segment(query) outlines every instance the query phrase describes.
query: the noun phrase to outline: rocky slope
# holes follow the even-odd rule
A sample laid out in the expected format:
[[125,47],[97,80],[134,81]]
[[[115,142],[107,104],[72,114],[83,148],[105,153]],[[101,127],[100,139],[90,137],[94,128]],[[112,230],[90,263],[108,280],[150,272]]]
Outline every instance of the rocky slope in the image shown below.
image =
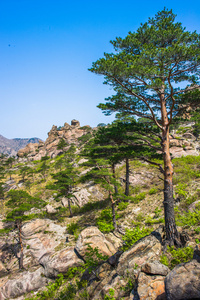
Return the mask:
[[89,125],[81,127],[79,121],[75,120],[71,120],[71,126],[66,122],[63,127],[59,127],[53,125],[51,130],[48,133],[48,137],[45,142],[40,141],[39,143],[32,144],[28,144],[25,148],[18,151],[17,155],[20,159],[26,157],[30,160],[38,160],[47,155],[53,158],[60,154],[64,152],[60,149],[59,151],[57,147],[61,139],[65,140],[67,144],[65,148],[66,150],[71,144],[80,145],[82,141],[85,137],[85,141],[91,137],[92,128]]
[[0,153],[6,154],[9,156],[16,156],[16,155],[19,150],[19,149],[24,148],[27,144],[34,143],[39,143],[40,139],[38,138],[26,138],[22,139],[18,138],[12,139],[8,139],[0,135]]
[[[130,199],[116,204],[117,222],[121,233],[106,230],[111,221],[107,216],[110,209],[106,190],[95,184],[92,180],[84,183],[79,183],[72,199],[74,216],[70,219],[68,211],[68,200],[63,197],[57,197],[57,192],[46,190],[46,185],[52,181],[51,173],[55,172],[55,164],[59,158],[57,146],[62,137],[68,144],[73,143],[81,147],[81,142],[92,133],[92,129],[88,127],[80,127],[79,121],[73,121],[71,125],[66,124],[60,128],[53,127],[49,134],[48,139],[41,146],[37,144],[36,149],[27,153],[28,158],[22,158],[9,170],[12,178],[8,175],[4,180],[5,193],[11,189],[25,189],[32,195],[37,195],[46,201],[46,206],[41,210],[42,218],[25,222],[22,228],[22,236],[24,248],[24,270],[19,272],[16,254],[19,250],[17,242],[17,230],[0,235],[0,300],[11,299],[67,299],[129,300],[200,299],[199,277],[200,273],[200,198],[200,175],[199,140],[192,135],[192,126],[187,125],[184,129],[179,129],[171,133],[171,151],[173,156],[174,172],[174,190],[176,219],[179,232],[186,236],[185,247],[182,251],[173,253],[173,249],[163,252],[163,183],[158,170],[147,163],[136,161],[130,161]],[[122,162],[116,169],[116,175],[120,183],[121,187],[124,191],[125,166]],[[44,177],[37,171],[42,163],[38,158],[48,155],[54,158],[46,160],[48,170]],[[6,198],[0,205],[0,230],[10,226],[1,221],[4,217]],[[21,170],[24,166],[29,166],[33,171],[30,181],[27,176],[22,180]],[[87,170],[82,166],[80,157],[76,162],[76,166],[82,175]],[[67,279],[56,279],[58,274],[65,274]],[[99,251],[88,250],[88,246]],[[33,298],[40,290],[40,296]],[[31,214],[38,211],[30,211]],[[100,226],[103,222],[104,228]]]

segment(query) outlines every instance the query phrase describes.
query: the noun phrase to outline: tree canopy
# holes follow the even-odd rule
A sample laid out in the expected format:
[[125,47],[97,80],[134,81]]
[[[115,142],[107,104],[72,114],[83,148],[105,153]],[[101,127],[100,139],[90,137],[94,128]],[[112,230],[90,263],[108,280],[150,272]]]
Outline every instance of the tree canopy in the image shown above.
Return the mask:
[[104,83],[112,86],[115,93],[110,97],[106,98],[106,103],[101,103],[97,106],[102,109],[104,113],[108,115],[114,112],[118,112],[124,115],[131,115],[146,119],[155,124],[160,131],[161,144],[164,166],[163,172],[164,178],[164,204],[165,218],[166,240],[171,245],[181,245],[180,236],[176,230],[173,201],[173,166],[171,161],[170,150],[169,127],[174,117],[182,107],[183,101],[181,96],[198,88],[200,77],[200,35],[196,32],[190,32],[185,29],[180,22],[175,22],[176,15],[170,10],[164,9],[151,18],[145,23],[140,26],[136,32],[129,32],[125,38],[117,38],[111,42],[114,48],[114,53],[105,53],[103,57],[94,62],[90,71],[104,76]]

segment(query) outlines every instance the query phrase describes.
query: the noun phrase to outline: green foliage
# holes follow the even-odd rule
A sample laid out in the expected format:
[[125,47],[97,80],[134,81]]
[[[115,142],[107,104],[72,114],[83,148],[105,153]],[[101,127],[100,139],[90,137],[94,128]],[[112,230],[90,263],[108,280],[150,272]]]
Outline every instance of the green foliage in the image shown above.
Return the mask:
[[152,195],[157,193],[159,191],[155,188],[151,188],[149,191],[149,195]]
[[159,209],[157,206],[154,211],[155,215],[155,218],[158,218],[159,217],[162,210],[163,209]]
[[151,232],[151,229],[143,227],[141,228],[138,226],[132,229],[126,229],[126,233],[125,234],[122,238],[125,243],[124,247],[123,245],[123,250],[125,251],[129,249],[133,244],[143,237],[147,235]]
[[8,193],[8,197],[11,199],[7,201],[6,206],[11,209],[7,214],[6,217],[5,221],[18,222],[22,222],[26,220],[29,220],[35,217],[35,214],[33,214],[25,215],[25,212],[29,212],[32,208],[37,208],[39,209],[45,206],[46,204],[44,201],[38,198],[30,196],[26,191],[18,190],[10,190]]
[[200,162],[200,155],[198,156],[188,156],[190,155],[187,156],[173,159],[174,168],[175,172],[174,181],[175,184],[181,183],[182,184],[186,183],[187,184],[192,180],[194,180],[200,177],[200,172],[199,168]]
[[[96,223],[98,227],[101,232],[107,233],[114,230],[114,227],[112,223],[112,210],[109,208],[105,208],[107,209],[102,210],[100,215],[97,219]],[[117,215],[116,213],[116,220],[119,216],[118,213]]]
[[92,136],[91,132],[89,132],[85,134],[78,138],[78,141],[82,144],[80,145],[84,144],[89,141],[92,137]]
[[140,222],[145,220],[145,217],[143,213],[139,213],[136,217],[137,221],[139,221]]
[[97,210],[107,207],[109,201],[107,200],[109,199],[105,199],[105,200],[90,202],[88,202],[81,207],[78,211],[80,212],[78,213],[85,213],[93,210]]
[[118,207],[117,205],[118,210],[122,211],[126,209],[129,204],[128,202],[119,202]]
[[137,195],[131,198],[131,202],[138,203],[142,200],[145,199],[146,195],[146,192],[142,192]]
[[200,225],[200,210],[195,210],[194,212],[188,211],[187,213],[187,211],[180,213],[179,211],[176,217],[176,222],[178,226],[182,226],[187,227],[196,226]]
[[145,224],[150,225],[162,223],[164,223],[164,218],[155,219],[150,216],[147,216],[145,220]]
[[169,257],[166,255],[162,255],[160,259],[161,263],[162,263],[172,269],[177,265],[181,263],[183,263],[189,261],[193,258],[193,255],[194,251],[192,247],[188,247],[175,249],[174,247],[168,247],[168,251]]
[[73,299],[74,295],[75,297],[76,290],[75,286],[72,284],[68,284],[70,285],[66,286],[62,292],[62,293],[66,293],[66,294],[65,298],[60,298],[61,294],[59,292],[60,287],[67,281],[64,278],[63,274],[59,274],[57,277],[57,279],[53,283],[51,282],[45,289],[45,290],[38,292],[37,295],[34,296],[30,298],[25,298],[25,300],[44,300],[49,299],[47,300],[60,299],[60,300],[63,299],[68,300]]
[[67,225],[67,230],[69,234],[76,235],[80,232],[80,227],[78,223],[77,222],[73,222]]
[[64,138],[61,138],[57,146],[58,151],[59,150],[63,150],[67,145],[67,143]]
[[85,261],[84,268],[92,268],[91,270],[95,268],[99,265],[99,263],[108,259],[109,257],[108,255],[104,255],[100,253],[98,248],[97,247],[93,248],[89,245],[88,244],[87,250],[84,257]]
[[187,184],[183,183],[179,183],[176,187],[176,194],[177,194],[179,198],[183,199],[186,198],[187,194],[186,187],[187,189]]
[[105,295],[104,298],[104,300],[114,300],[117,298],[114,298],[114,294],[115,294],[114,290],[110,288],[109,291],[109,295]]

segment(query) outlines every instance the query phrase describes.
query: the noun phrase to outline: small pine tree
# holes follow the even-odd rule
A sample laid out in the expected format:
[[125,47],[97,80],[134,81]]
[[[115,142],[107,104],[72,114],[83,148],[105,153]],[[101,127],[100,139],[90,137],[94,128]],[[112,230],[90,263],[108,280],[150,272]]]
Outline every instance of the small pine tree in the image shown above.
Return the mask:
[[12,222],[12,224],[13,228],[17,227],[18,231],[18,236],[19,240],[18,243],[20,246],[20,256],[16,255],[19,261],[19,269],[23,269],[23,249],[22,234],[21,232],[23,223],[28,220],[30,220],[36,217],[36,215],[34,214],[28,214],[30,215],[24,214],[30,211],[30,209],[35,208],[39,208],[39,209],[45,206],[46,204],[44,201],[38,198],[30,196],[26,191],[18,190],[10,190],[8,193],[9,200],[7,201],[6,206],[12,210],[8,211],[6,216],[4,220],[4,222]]

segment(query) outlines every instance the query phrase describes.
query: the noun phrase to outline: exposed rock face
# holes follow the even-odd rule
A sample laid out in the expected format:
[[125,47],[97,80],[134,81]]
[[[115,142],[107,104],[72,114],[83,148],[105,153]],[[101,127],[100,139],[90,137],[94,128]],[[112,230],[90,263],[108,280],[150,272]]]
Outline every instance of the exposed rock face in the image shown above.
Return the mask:
[[55,247],[59,245],[60,243],[65,241],[65,233],[66,229],[60,226],[53,223],[49,220],[45,219],[38,219],[30,221],[24,224],[22,228],[22,237],[24,242],[28,245],[31,252],[34,258],[35,257],[39,262],[39,260],[44,254],[48,253],[52,253],[53,250],[54,252]]
[[172,300],[193,299],[200,299],[200,264],[196,260],[192,260],[192,261],[178,265],[168,274],[165,280],[165,284],[167,300]]
[[63,249],[55,254],[49,255],[45,255],[40,259],[40,263],[44,268],[44,273],[46,277],[50,278],[54,278],[60,273],[61,273],[65,274],[70,267],[75,267],[83,263],[83,261],[79,259],[74,250],[74,247],[71,247]]
[[[162,229],[161,228],[156,232],[143,238],[136,243],[128,250],[120,256],[120,252],[117,253],[105,263],[96,269],[95,272],[100,280],[94,280],[94,276],[93,273],[89,279],[89,285],[87,289],[91,299],[105,299],[105,295],[109,295],[109,291],[110,289],[114,290],[114,299],[129,299],[136,300],[140,299],[165,300],[164,279],[165,277],[158,273],[166,273],[165,266],[160,266],[160,264],[157,260],[161,252],[160,234]],[[148,263],[148,270],[160,275],[149,274],[148,275],[141,271],[141,267],[144,266],[144,263]],[[127,287],[131,280],[134,287],[131,293],[127,294]],[[153,262],[156,260],[155,265]],[[117,267],[114,265],[118,264]]]
[[161,275],[166,276],[169,272],[169,268],[166,266],[162,264],[158,261],[154,261],[152,262],[148,262],[143,265],[141,269],[141,271],[147,274],[157,275]]
[[24,294],[38,289],[48,284],[48,280],[46,277],[42,276],[43,269],[42,267],[33,272],[26,272],[16,279],[10,280],[1,288],[0,293],[0,300],[9,299],[13,298],[18,297]]
[[151,276],[142,272],[139,274],[138,281],[138,287],[137,291],[139,295],[139,299],[142,300],[150,299],[153,300],[164,300],[166,299],[165,290],[164,279],[166,278],[163,276]]
[[51,205],[49,203],[46,207],[46,212],[50,214],[52,213],[56,213],[56,209]]
[[[158,259],[161,253],[161,244],[159,240],[159,236],[157,237],[153,234],[150,235],[145,237],[141,239],[137,242],[128,250],[121,255],[117,269],[117,272],[121,275],[123,275],[125,271],[131,270],[135,268],[135,266],[139,266],[140,267],[145,263],[149,261],[159,260]],[[142,252],[142,257],[141,255]]]
[[188,132],[187,132],[180,135],[178,135],[174,134],[170,139],[170,152],[173,158],[185,156],[190,155],[199,155],[199,149],[198,151],[199,143],[194,141],[197,139],[194,137],[192,133]]
[[92,128],[89,126],[80,127],[80,122],[76,120],[72,120],[70,125],[66,122],[63,127],[58,127],[54,125],[52,127],[48,134],[48,137],[45,142],[41,142],[37,144],[32,145],[28,144],[25,148],[20,150],[17,154],[19,158],[22,158],[26,156],[30,160],[39,160],[46,155],[51,156],[49,157],[53,158],[63,153],[63,150],[58,150],[57,147],[61,139],[65,140],[68,146],[64,147],[66,151],[70,144],[74,144],[76,145],[80,144],[78,139],[89,132],[92,132]]
[[87,250],[88,245],[89,245],[93,248],[97,247],[100,253],[104,254],[102,255],[106,255],[110,256],[113,255],[116,251],[112,243],[109,242],[97,227],[92,226],[83,230],[79,236],[75,248],[78,253],[83,257],[84,257]]

